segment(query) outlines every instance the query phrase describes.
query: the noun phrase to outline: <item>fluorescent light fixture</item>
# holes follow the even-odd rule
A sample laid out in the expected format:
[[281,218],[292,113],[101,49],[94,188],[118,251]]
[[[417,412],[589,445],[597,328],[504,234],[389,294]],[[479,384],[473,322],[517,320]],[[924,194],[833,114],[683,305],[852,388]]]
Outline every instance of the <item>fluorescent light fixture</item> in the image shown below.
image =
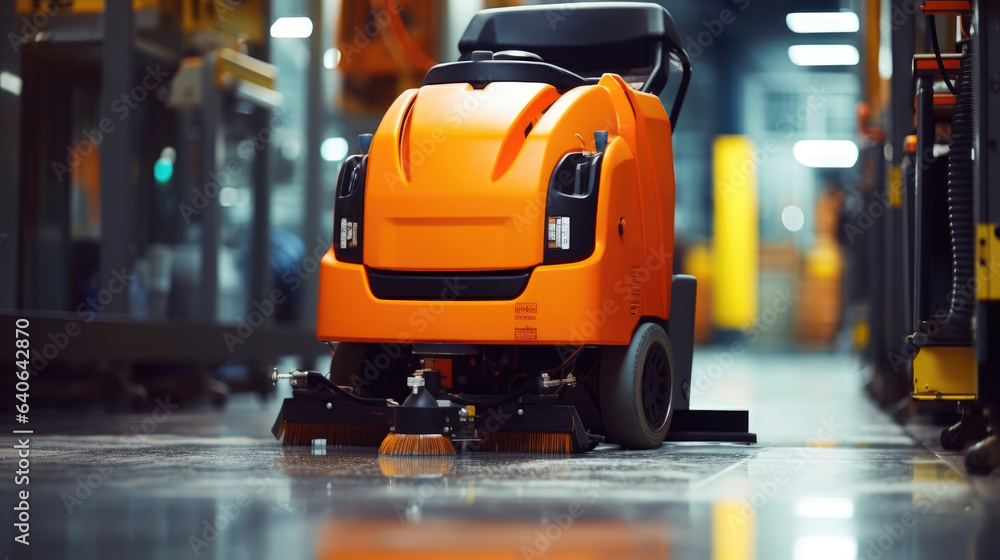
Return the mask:
[[231,207],[236,205],[239,198],[239,194],[236,188],[228,186],[222,188],[219,192],[219,204],[223,207]]
[[796,540],[793,546],[793,560],[855,560],[857,556],[857,541],[850,537],[837,537],[803,536]]
[[788,56],[794,64],[801,66],[814,66],[857,65],[861,59],[857,48],[852,45],[836,44],[830,45],[793,45],[788,48]]
[[852,12],[800,12],[786,14],[786,23],[789,29],[796,33],[844,33],[857,32],[860,28],[858,16]]
[[797,232],[804,226],[804,212],[797,206],[793,205],[789,205],[782,210],[781,217],[782,224],[789,232]]
[[322,143],[320,149],[322,158],[326,161],[334,162],[342,160],[347,156],[349,149],[348,141],[342,137],[326,138]]
[[819,168],[849,168],[854,166],[857,161],[859,153],[857,146],[854,142],[847,140],[804,140],[795,143],[793,147],[793,155],[798,162],[808,167]]
[[853,517],[854,513],[854,505],[852,500],[845,498],[805,498],[795,503],[794,510],[795,517],[838,519],[849,519]]
[[22,80],[20,76],[7,71],[0,72],[0,89],[7,91],[16,96],[20,95],[22,87]]
[[306,17],[284,17],[276,20],[272,25],[270,29],[271,38],[305,38],[310,37],[313,30],[313,24],[310,18]]
[[338,66],[342,56],[341,51],[337,48],[329,48],[324,52],[323,59],[323,64],[326,69],[333,69]]
[[[891,48],[887,45],[883,45],[879,47],[878,62],[878,70],[880,78],[886,80],[891,79],[893,74],[892,59],[892,55]],[[886,146],[891,145],[887,143]]]

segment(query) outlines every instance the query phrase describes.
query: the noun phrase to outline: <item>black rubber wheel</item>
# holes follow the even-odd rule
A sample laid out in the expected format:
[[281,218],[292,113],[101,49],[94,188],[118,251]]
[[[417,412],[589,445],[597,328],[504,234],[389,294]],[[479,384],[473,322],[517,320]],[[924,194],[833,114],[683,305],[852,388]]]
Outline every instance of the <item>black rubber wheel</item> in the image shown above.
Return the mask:
[[949,451],[960,451],[965,448],[965,443],[964,439],[958,431],[952,428],[946,428],[941,433],[940,442],[944,450]]
[[658,447],[664,440],[672,419],[673,358],[670,342],[664,329],[655,323],[643,323],[636,330],[628,347],[610,347],[605,349],[600,372],[599,395],[601,414],[608,440],[625,448],[646,449]]
[[989,450],[984,446],[977,444],[968,451],[965,458],[965,464],[969,474],[985,476],[992,472],[993,467],[990,463]]

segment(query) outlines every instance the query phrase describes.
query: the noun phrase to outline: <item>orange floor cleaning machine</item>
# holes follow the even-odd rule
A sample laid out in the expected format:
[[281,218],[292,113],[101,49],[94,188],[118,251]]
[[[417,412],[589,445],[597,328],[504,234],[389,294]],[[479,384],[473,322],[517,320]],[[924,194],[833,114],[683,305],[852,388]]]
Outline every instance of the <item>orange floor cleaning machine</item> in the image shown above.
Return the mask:
[[[670,13],[649,3],[594,3],[533,6],[484,10],[475,15],[460,41],[461,60],[431,67],[420,88],[403,92],[390,107],[374,134],[360,136],[360,152],[345,159],[336,186],[334,240],[321,265],[316,336],[334,351],[330,375],[298,370],[272,376],[293,385],[272,431],[285,444],[381,446],[380,453],[410,455],[453,453],[455,449],[578,454],[606,441],[628,448],[652,449],[667,440],[755,441],[744,411],[691,411],[689,406],[696,279],[673,273],[675,184],[671,141],[692,71]],[[658,96],[676,73],[680,74],[669,117]]]

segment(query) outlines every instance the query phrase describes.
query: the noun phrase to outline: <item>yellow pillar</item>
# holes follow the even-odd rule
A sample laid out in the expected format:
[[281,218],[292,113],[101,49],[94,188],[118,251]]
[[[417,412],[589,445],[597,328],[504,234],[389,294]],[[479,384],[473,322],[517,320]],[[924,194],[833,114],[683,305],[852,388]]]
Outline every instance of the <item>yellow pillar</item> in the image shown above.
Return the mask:
[[758,311],[758,266],[759,256],[757,174],[757,163],[753,156],[753,145],[746,136],[718,136],[714,143],[713,170],[714,221],[713,228],[713,299],[712,312],[715,326],[720,329],[741,330],[756,322]]

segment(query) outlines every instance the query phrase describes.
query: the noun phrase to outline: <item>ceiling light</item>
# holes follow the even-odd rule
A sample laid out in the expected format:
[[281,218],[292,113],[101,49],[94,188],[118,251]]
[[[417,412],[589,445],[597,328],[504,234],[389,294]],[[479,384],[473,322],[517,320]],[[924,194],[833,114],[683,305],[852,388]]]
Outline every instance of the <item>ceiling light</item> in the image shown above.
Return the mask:
[[800,12],[786,14],[786,23],[789,29],[796,33],[844,33],[857,32],[860,28],[858,16],[852,12]]
[[853,517],[854,513],[854,504],[852,500],[845,498],[807,498],[797,501],[794,507],[794,514],[796,517],[815,518],[830,518],[849,519]]
[[804,140],[795,143],[793,147],[793,155],[798,162],[806,166],[816,168],[849,168],[854,166],[857,161],[859,153],[857,146],[854,142],[846,140]]
[[341,58],[341,51],[337,48],[329,48],[324,52],[323,59],[323,64],[326,69],[334,69],[339,65]]
[[22,80],[20,76],[7,71],[0,72],[0,89],[10,92],[14,95],[19,96],[22,89]]
[[270,29],[271,38],[306,38],[311,36],[313,28],[313,24],[310,18],[306,17],[284,17],[276,20],[272,25]]
[[859,52],[853,45],[836,44],[832,45],[793,45],[788,48],[788,56],[795,65],[803,66],[857,65],[860,60]]
[[857,556],[857,543],[855,539],[850,537],[830,536],[802,536],[795,541],[793,547],[793,560],[855,560]]
[[797,206],[791,205],[786,207],[782,210],[781,217],[782,224],[789,232],[797,232],[804,226],[804,212]]
[[320,150],[322,158],[326,161],[334,162],[342,160],[347,156],[349,149],[348,141],[342,137],[326,138],[321,144]]

